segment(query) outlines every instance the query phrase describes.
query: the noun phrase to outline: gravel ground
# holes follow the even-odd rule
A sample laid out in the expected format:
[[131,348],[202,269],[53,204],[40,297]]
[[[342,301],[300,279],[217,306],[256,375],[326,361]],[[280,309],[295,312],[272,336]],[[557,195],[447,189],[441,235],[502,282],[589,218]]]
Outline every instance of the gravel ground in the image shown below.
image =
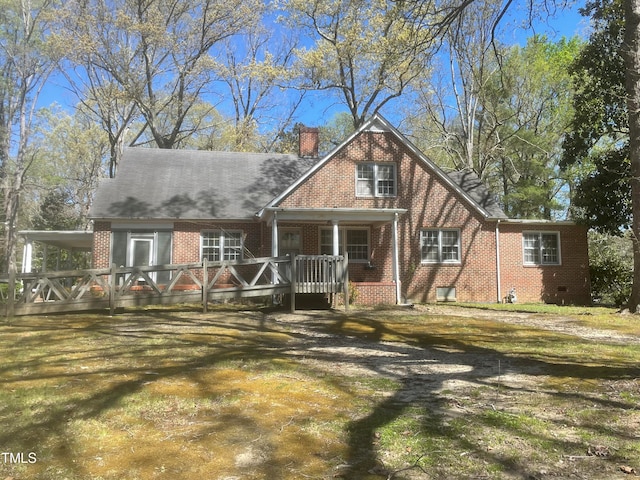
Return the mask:
[[[550,406],[556,393],[553,388],[545,388],[549,365],[543,362],[526,361],[488,349],[455,348],[455,342],[443,342],[442,346],[427,348],[400,341],[389,342],[360,335],[330,334],[325,326],[337,323],[345,314],[340,311],[300,311],[294,314],[280,312],[268,314],[266,320],[277,330],[284,330],[292,335],[288,353],[317,371],[338,372],[350,377],[383,377],[397,382],[397,387],[378,392],[384,404],[421,404],[442,417],[443,424],[458,418],[493,410],[518,415],[524,408],[536,410],[536,416],[558,426],[553,433],[573,442],[581,443],[572,428],[564,424],[565,412]],[[411,309],[386,310],[379,312],[371,310],[353,310],[349,315],[372,319],[377,315],[423,315],[427,314],[489,318],[496,321],[548,330],[602,343],[640,344],[640,338],[608,330],[585,327],[568,317],[512,312],[504,312],[436,305],[418,305]],[[499,478],[556,479],[606,479],[636,476],[637,464],[614,465],[592,460],[599,457],[590,450],[607,447],[587,444],[580,455],[532,460],[528,468],[536,473],[526,477],[505,475]],[[636,389],[636,379],[624,380],[603,380],[603,388],[609,389],[612,401],[620,389]],[[537,456],[522,441],[522,457],[530,459]],[[634,414],[628,426],[629,432],[638,432],[639,425]],[[417,471],[402,478],[427,479]],[[492,439],[484,439],[494,455],[500,455],[490,444]],[[623,382],[632,382],[632,386],[622,386]],[[588,399],[591,393],[583,393],[584,399]]]
[[[531,386],[539,382],[544,373],[539,366],[533,365],[525,367],[513,363],[502,355],[486,352],[457,350],[451,347],[436,347],[429,349],[398,342],[372,341],[362,337],[328,333],[317,325],[334,322],[343,316],[342,311],[299,311],[294,314],[282,312],[270,314],[267,318],[294,335],[295,340],[291,342],[289,354],[302,357],[304,362],[311,364],[316,368],[331,371],[338,369],[348,375],[379,376],[397,380],[402,379],[406,385],[399,394],[398,401],[414,401],[426,394],[429,398],[436,392],[455,390],[478,384],[514,387]],[[497,321],[549,330],[600,342],[640,344],[640,337],[620,334],[610,330],[600,330],[578,325],[572,318],[516,312],[499,312],[486,310],[435,305],[418,305],[412,308],[392,310],[384,310],[383,315],[421,315],[428,314],[490,318]],[[375,311],[364,310],[362,315],[377,315]]]

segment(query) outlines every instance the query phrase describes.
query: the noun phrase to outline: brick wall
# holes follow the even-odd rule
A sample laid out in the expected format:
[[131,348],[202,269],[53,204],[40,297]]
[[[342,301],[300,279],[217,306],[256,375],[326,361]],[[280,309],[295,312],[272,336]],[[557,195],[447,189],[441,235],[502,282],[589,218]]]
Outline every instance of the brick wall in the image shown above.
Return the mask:
[[[363,134],[347,145],[294,192],[282,201],[280,207],[403,208],[409,211],[399,219],[399,252],[403,295],[409,300],[420,302],[435,302],[438,287],[455,288],[457,300],[472,302],[498,302],[495,221],[486,221],[451,185],[446,183],[390,133],[367,132]],[[501,225],[501,246],[502,266],[501,296],[505,296],[511,286],[522,286],[521,301],[538,301],[580,303],[589,303],[588,269],[585,231],[582,227],[561,225],[561,235],[563,263],[561,267],[523,267],[522,224],[508,226]],[[391,198],[358,198],[355,194],[355,173],[357,162],[394,162],[397,166],[398,196]],[[391,238],[393,228],[389,225],[371,228],[371,259],[376,270],[368,271],[361,265],[351,265],[350,276],[356,282],[389,282],[393,280]],[[459,229],[461,245],[461,261],[456,264],[431,264],[421,262],[420,229]]]
[[[456,286],[458,297],[471,301],[496,301],[495,255],[486,255],[485,249],[496,250],[492,226],[484,225],[480,216],[463,203],[455,190],[441,181],[400,142],[391,135],[383,133],[365,133],[344,148],[322,168],[317,171],[308,181],[282,202],[281,206],[290,207],[403,208],[409,211],[399,219],[399,251],[403,294],[413,301],[436,301],[436,287]],[[421,260],[419,231],[423,228],[460,228],[462,247],[462,263],[455,265],[422,264]],[[397,166],[398,196],[391,198],[358,198],[355,194],[355,173],[357,162],[394,162]],[[393,280],[392,261],[392,226],[388,224],[371,230],[371,260],[377,270],[367,272],[353,264],[349,276],[356,281],[376,281],[389,282]]]
[[[263,243],[265,228],[262,224],[253,221],[232,223],[228,222],[175,222],[173,231],[172,248],[172,263],[177,264],[193,263],[200,262],[200,235],[202,230],[213,230],[222,228],[228,230],[243,231],[245,236],[244,241],[245,249],[253,256],[265,256],[265,249]],[[111,231],[110,222],[95,222],[94,226],[93,247],[93,264],[95,268],[108,268],[110,264],[110,249]],[[144,225],[142,221],[137,227],[144,230]],[[136,231],[136,225],[132,225],[131,230]],[[270,251],[266,254],[270,256]]]
[[355,291],[355,304],[360,305],[368,305],[370,306],[396,304],[396,298],[395,283],[391,282],[353,282],[351,286]]
[[95,222],[94,225],[93,244],[92,251],[92,268],[110,268],[110,249],[111,231],[109,222]]
[[[512,224],[506,223],[500,225],[501,277],[502,296],[506,296],[511,287],[515,287],[517,296],[519,302],[535,302],[540,301],[559,304],[590,304],[590,282],[588,260],[587,228],[577,225],[557,224]],[[560,265],[524,265],[522,237],[524,231],[558,232],[560,236]]]

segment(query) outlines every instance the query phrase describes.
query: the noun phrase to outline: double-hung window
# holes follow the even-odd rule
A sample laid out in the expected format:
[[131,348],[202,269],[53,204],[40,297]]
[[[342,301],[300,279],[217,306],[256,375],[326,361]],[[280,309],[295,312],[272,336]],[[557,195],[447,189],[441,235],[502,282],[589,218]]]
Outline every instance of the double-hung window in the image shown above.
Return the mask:
[[523,232],[523,256],[525,265],[556,265],[560,264],[560,241],[558,232]]
[[396,165],[393,163],[359,163],[356,168],[356,196],[361,197],[392,197],[396,195],[397,183]]
[[422,263],[459,263],[461,260],[460,249],[460,231],[457,229],[425,229],[420,232],[421,252],[421,259]]
[[201,257],[210,261],[237,260],[242,259],[243,243],[243,235],[241,231],[214,230],[210,231],[203,231],[201,234]]
[[[357,262],[364,262],[369,261],[369,230],[366,228],[339,228],[339,254],[343,254],[346,249],[350,261]],[[320,232],[320,254],[332,255],[333,250],[333,233],[332,229],[327,229],[323,228]]]

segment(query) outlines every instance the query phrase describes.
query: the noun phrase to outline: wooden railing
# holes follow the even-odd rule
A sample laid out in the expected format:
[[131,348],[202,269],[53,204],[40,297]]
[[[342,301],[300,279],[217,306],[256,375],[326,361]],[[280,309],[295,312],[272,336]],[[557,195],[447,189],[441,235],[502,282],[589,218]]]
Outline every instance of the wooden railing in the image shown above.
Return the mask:
[[[17,274],[14,281],[0,278],[0,309],[7,316],[103,309],[108,309],[112,315],[118,308],[156,304],[201,303],[205,312],[209,301],[284,294],[291,294],[291,309],[295,309],[295,293],[324,293],[333,294],[347,291],[347,258],[340,256],[286,256],[281,257],[266,257],[231,261],[137,267],[118,267],[114,265],[108,269],[98,269]],[[348,299],[345,293],[345,306],[348,306]],[[13,293],[9,287],[15,285]]]
[[343,282],[343,277],[346,273],[343,269],[343,257],[302,255],[297,255],[294,260],[295,272],[294,276],[297,283],[297,293],[339,293]]

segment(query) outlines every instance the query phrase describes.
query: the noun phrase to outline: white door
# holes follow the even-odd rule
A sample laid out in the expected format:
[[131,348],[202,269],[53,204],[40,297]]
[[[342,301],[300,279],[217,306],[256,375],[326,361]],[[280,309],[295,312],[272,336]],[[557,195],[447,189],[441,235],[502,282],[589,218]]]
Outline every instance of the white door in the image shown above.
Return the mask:
[[132,238],[132,245],[131,266],[152,266],[153,239],[136,238]]
[[[132,236],[130,245],[131,249],[131,254],[129,257],[130,266],[137,266],[144,267],[153,265],[153,236]],[[155,279],[155,272],[150,272],[151,279]],[[144,280],[142,277],[138,280]]]

